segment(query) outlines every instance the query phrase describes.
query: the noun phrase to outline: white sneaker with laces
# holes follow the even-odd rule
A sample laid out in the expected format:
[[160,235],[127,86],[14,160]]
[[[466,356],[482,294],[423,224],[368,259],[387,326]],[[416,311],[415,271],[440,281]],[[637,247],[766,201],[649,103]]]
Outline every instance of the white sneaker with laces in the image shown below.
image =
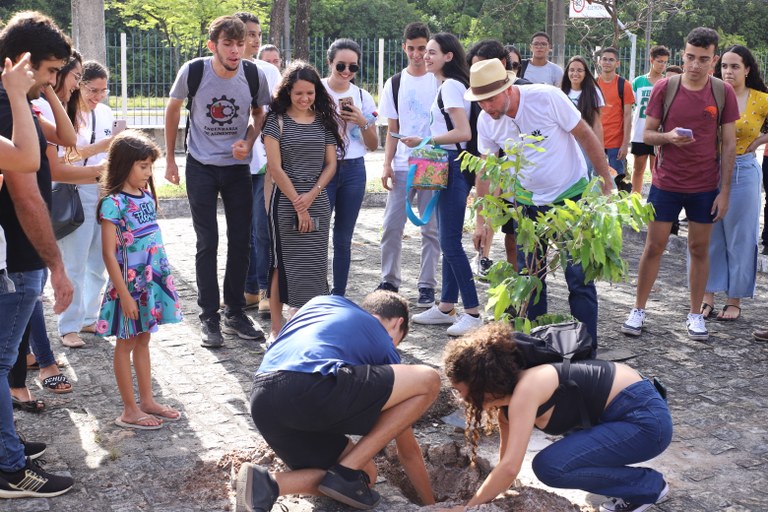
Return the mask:
[[419,324],[430,325],[453,324],[458,320],[454,310],[449,313],[443,313],[436,304],[434,305],[426,311],[417,314],[413,316],[413,322]]
[[475,317],[466,313],[458,314],[458,320],[446,330],[447,334],[451,336],[461,336],[470,332],[482,326],[483,324],[483,320],[481,316]]
[[620,329],[622,333],[632,336],[640,336],[644,327],[644,324],[646,316],[644,309],[633,308],[630,312],[625,322]]
[[708,331],[702,314],[689,313],[686,322],[688,337],[693,340],[704,341],[708,340]]

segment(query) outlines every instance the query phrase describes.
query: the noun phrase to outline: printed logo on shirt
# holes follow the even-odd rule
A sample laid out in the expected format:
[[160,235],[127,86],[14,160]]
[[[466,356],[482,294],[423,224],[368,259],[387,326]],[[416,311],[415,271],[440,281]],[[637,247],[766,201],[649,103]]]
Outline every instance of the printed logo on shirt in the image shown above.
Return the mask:
[[531,136],[536,137],[542,137],[543,139],[547,139],[548,137],[548,136],[543,134],[538,128],[531,133]]
[[153,205],[149,203],[141,203],[138,210],[133,212],[133,217],[141,224],[145,224],[156,220],[155,215],[155,211]]
[[211,104],[205,105],[208,111],[206,114],[211,120],[213,124],[217,124],[220,126],[230,125],[238,116],[238,112],[240,108],[236,103],[234,99],[229,99],[225,95],[220,98],[216,98],[214,97]]

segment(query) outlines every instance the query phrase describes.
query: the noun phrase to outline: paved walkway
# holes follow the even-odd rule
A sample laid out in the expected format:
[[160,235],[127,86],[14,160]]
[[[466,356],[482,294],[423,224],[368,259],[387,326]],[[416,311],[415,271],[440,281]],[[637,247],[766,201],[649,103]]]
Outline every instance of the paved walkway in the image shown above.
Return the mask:
[[[54,395],[38,388],[31,373],[29,383],[35,394],[46,400],[48,408],[43,414],[17,413],[17,426],[28,438],[48,442],[47,469],[72,475],[77,483],[71,492],[55,499],[3,501],[1,509],[11,511],[206,511],[233,510],[227,461],[263,453],[263,447],[249,415],[248,400],[251,376],[261,360],[260,348],[252,342],[227,337],[225,347],[215,351],[200,348],[194,273],[194,236],[189,218],[167,218],[160,222],[186,315],[184,323],[162,327],[152,340],[154,390],[161,401],[182,409],[185,418],[156,432],[130,432],[112,424],[121,409],[111,365],[113,343],[89,336],[84,349],[64,349],[54,336],[54,350],[70,363],[65,370],[76,390],[70,395]],[[759,275],[756,300],[745,300],[742,319],[732,323],[708,322],[712,338],[704,343],[687,340],[683,324],[688,304],[683,243],[672,242],[649,305],[648,329],[640,339],[628,338],[617,332],[633,301],[635,276],[643,239],[629,234],[624,245],[630,272],[628,283],[598,285],[600,305],[599,340],[602,356],[624,360],[647,375],[659,376],[668,386],[676,434],[670,449],[651,464],[663,471],[672,487],[668,499],[657,508],[666,511],[768,511],[768,345],[752,341],[752,328],[768,326],[768,278]],[[357,301],[378,284],[381,207],[364,208],[354,238],[349,298]],[[401,347],[405,361],[439,365],[446,337],[442,327],[414,326],[408,340]],[[405,238],[404,294],[413,300],[418,257],[417,230],[409,225]],[[457,430],[436,420],[419,424],[416,435],[427,445],[462,439]],[[385,498],[378,510],[415,511],[398,490],[382,481],[378,487]],[[282,501],[291,512],[342,510],[328,500],[293,498]],[[566,289],[559,275],[550,287],[554,311],[566,308]],[[564,494],[586,511],[601,498],[572,491]],[[529,456],[550,441],[544,435],[536,433]],[[226,238],[221,215],[220,268],[224,261]],[[526,469],[521,475],[521,482],[542,487]],[[48,310],[48,332],[55,332],[55,321]],[[447,394],[442,394],[442,408],[452,409]],[[480,284],[481,302],[485,300],[485,285]],[[491,455],[493,439],[483,445]],[[501,257],[499,240],[493,258]],[[468,235],[464,246],[471,251]]]

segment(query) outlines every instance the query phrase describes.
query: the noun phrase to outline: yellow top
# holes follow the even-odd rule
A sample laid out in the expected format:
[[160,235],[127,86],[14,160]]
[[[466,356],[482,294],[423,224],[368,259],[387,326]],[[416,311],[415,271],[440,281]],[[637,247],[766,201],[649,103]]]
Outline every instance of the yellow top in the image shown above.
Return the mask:
[[760,130],[768,115],[768,93],[764,93],[750,88],[745,110],[741,113],[740,118],[735,122],[736,138],[736,154],[739,155],[746,153],[748,146],[757,138],[761,135]]

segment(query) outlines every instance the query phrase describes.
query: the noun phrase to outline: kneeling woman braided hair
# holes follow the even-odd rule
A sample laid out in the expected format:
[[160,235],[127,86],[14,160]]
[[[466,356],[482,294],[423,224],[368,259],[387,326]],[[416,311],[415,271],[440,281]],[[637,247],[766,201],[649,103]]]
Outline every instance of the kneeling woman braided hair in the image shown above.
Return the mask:
[[[573,361],[567,378],[560,362],[527,368],[516,346],[513,330],[507,324],[492,323],[448,344],[444,356],[445,373],[456,393],[466,404],[467,425],[466,436],[471,446],[474,459],[481,428],[491,429],[498,423],[500,434],[499,462],[467,504],[471,506],[489,502],[511,486],[518,474],[534,427],[550,435],[566,435],[540,452],[533,460],[533,470],[540,480],[551,487],[580,489],[593,493],[613,497],[600,506],[602,512],[645,510],[667,495],[668,487],[661,473],[650,468],[629,466],[652,458],[663,452],[671,441],[672,425],[667,405],[652,383],[627,365],[601,360]],[[584,403],[591,427],[578,430],[582,425],[580,401]],[[577,386],[560,386],[570,378]]]

